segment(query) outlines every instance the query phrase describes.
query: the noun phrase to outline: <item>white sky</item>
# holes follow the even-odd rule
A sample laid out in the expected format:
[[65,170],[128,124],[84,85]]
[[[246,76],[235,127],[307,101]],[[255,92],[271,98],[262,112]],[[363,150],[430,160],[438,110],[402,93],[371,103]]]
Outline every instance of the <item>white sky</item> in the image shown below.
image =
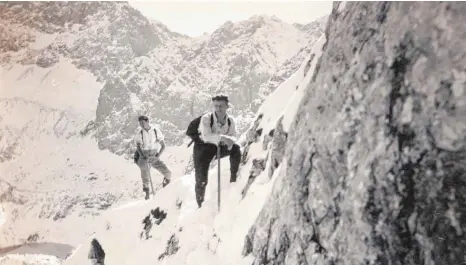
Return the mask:
[[332,1],[271,1],[256,0],[247,2],[243,0],[227,1],[196,1],[190,0],[180,1],[174,0],[168,1],[130,1],[131,5],[139,10],[147,17],[161,22],[167,26],[170,30],[190,36],[197,36],[201,35],[205,32],[210,33],[229,20],[234,22],[247,19],[254,15],[275,15],[283,21],[290,23],[307,23],[317,18],[330,13],[332,5]]

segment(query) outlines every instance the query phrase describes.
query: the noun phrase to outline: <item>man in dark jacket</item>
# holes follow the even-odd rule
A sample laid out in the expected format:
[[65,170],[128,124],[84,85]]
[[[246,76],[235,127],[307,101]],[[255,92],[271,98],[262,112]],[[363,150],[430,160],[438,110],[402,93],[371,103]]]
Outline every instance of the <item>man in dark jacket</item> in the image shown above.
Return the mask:
[[204,114],[201,119],[199,126],[200,137],[201,141],[194,144],[193,153],[195,173],[195,178],[196,182],[195,186],[196,200],[200,209],[204,200],[205,191],[208,180],[208,174],[210,163],[217,154],[217,146],[220,146],[221,157],[230,156],[230,182],[235,182],[237,177],[241,156],[240,146],[236,142],[236,125],[234,119],[226,113],[229,106],[229,100],[227,96],[219,95],[212,98],[214,111]]

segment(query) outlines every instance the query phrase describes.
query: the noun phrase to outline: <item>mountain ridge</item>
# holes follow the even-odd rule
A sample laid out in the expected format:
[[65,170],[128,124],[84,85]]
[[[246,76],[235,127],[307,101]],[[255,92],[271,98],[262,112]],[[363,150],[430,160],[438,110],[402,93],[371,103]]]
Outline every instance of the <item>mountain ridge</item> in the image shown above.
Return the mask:
[[[48,3],[0,4],[6,35],[3,47],[11,47],[0,55],[0,60],[5,67],[12,60],[25,65],[35,65],[52,70],[62,61],[70,60],[76,68],[91,72],[101,86],[95,118],[87,122],[94,128],[87,131],[97,139],[100,148],[129,158],[131,151],[127,145],[137,125],[134,116],[145,114],[160,122],[170,144],[181,144],[184,138],[184,128],[191,117],[205,111],[211,94],[221,92],[231,94],[233,115],[248,117],[255,111],[250,104],[259,95],[259,86],[268,79],[290,58],[305,46],[309,46],[308,40],[316,40],[324,31],[310,33],[272,17],[256,16],[236,23],[226,22],[211,34],[200,38],[191,38],[172,31],[162,23],[148,19],[126,2],[108,2]],[[244,131],[249,120],[240,121],[238,125],[240,133]],[[113,131],[119,131],[118,135],[111,136]],[[27,19],[29,12],[32,19]]]

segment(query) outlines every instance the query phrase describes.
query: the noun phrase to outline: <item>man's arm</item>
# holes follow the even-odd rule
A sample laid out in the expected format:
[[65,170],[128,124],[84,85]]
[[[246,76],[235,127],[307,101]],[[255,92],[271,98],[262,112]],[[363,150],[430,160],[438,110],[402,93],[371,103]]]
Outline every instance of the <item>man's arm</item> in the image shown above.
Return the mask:
[[221,135],[213,133],[211,128],[210,125],[210,113],[202,116],[199,126],[199,130],[203,141],[208,143],[212,143],[213,144],[218,145],[221,139]]
[[234,119],[230,117],[229,116],[230,121],[230,125],[226,135],[222,135],[220,140],[228,146],[228,149],[232,149],[231,148],[237,141],[236,135],[237,135],[236,125]]
[[162,156],[161,155],[164,151],[166,147],[166,145],[164,141],[164,136],[161,130],[158,125],[154,127],[156,128],[155,129],[157,134],[157,139],[159,142],[161,146],[161,148],[158,153],[157,156],[158,157]]
[[229,118],[231,122],[231,124],[227,134],[229,137],[227,138],[229,138],[235,142],[237,141],[237,132],[235,120],[231,117],[229,117]]
[[137,143],[137,150],[142,157],[143,155],[142,148],[141,147],[141,143]]
[[161,142],[160,140],[161,148],[159,152],[158,151],[157,157],[160,157],[161,155],[164,151],[166,147],[164,140],[162,140]]

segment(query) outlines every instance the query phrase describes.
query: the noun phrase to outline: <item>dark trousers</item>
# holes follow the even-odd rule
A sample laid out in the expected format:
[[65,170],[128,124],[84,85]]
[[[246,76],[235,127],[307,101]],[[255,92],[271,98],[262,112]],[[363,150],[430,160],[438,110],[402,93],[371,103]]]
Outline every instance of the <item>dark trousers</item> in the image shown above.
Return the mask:
[[[213,144],[207,143],[196,143],[194,146],[193,158],[194,162],[195,174],[195,188],[196,198],[199,208],[204,200],[205,191],[208,181],[208,173],[211,161],[217,154],[217,146]],[[226,146],[220,146],[221,158],[226,156],[230,156],[230,173],[231,171],[230,181],[236,181],[236,176],[238,171],[241,158],[241,153],[239,145],[234,144],[231,150],[228,150]]]

